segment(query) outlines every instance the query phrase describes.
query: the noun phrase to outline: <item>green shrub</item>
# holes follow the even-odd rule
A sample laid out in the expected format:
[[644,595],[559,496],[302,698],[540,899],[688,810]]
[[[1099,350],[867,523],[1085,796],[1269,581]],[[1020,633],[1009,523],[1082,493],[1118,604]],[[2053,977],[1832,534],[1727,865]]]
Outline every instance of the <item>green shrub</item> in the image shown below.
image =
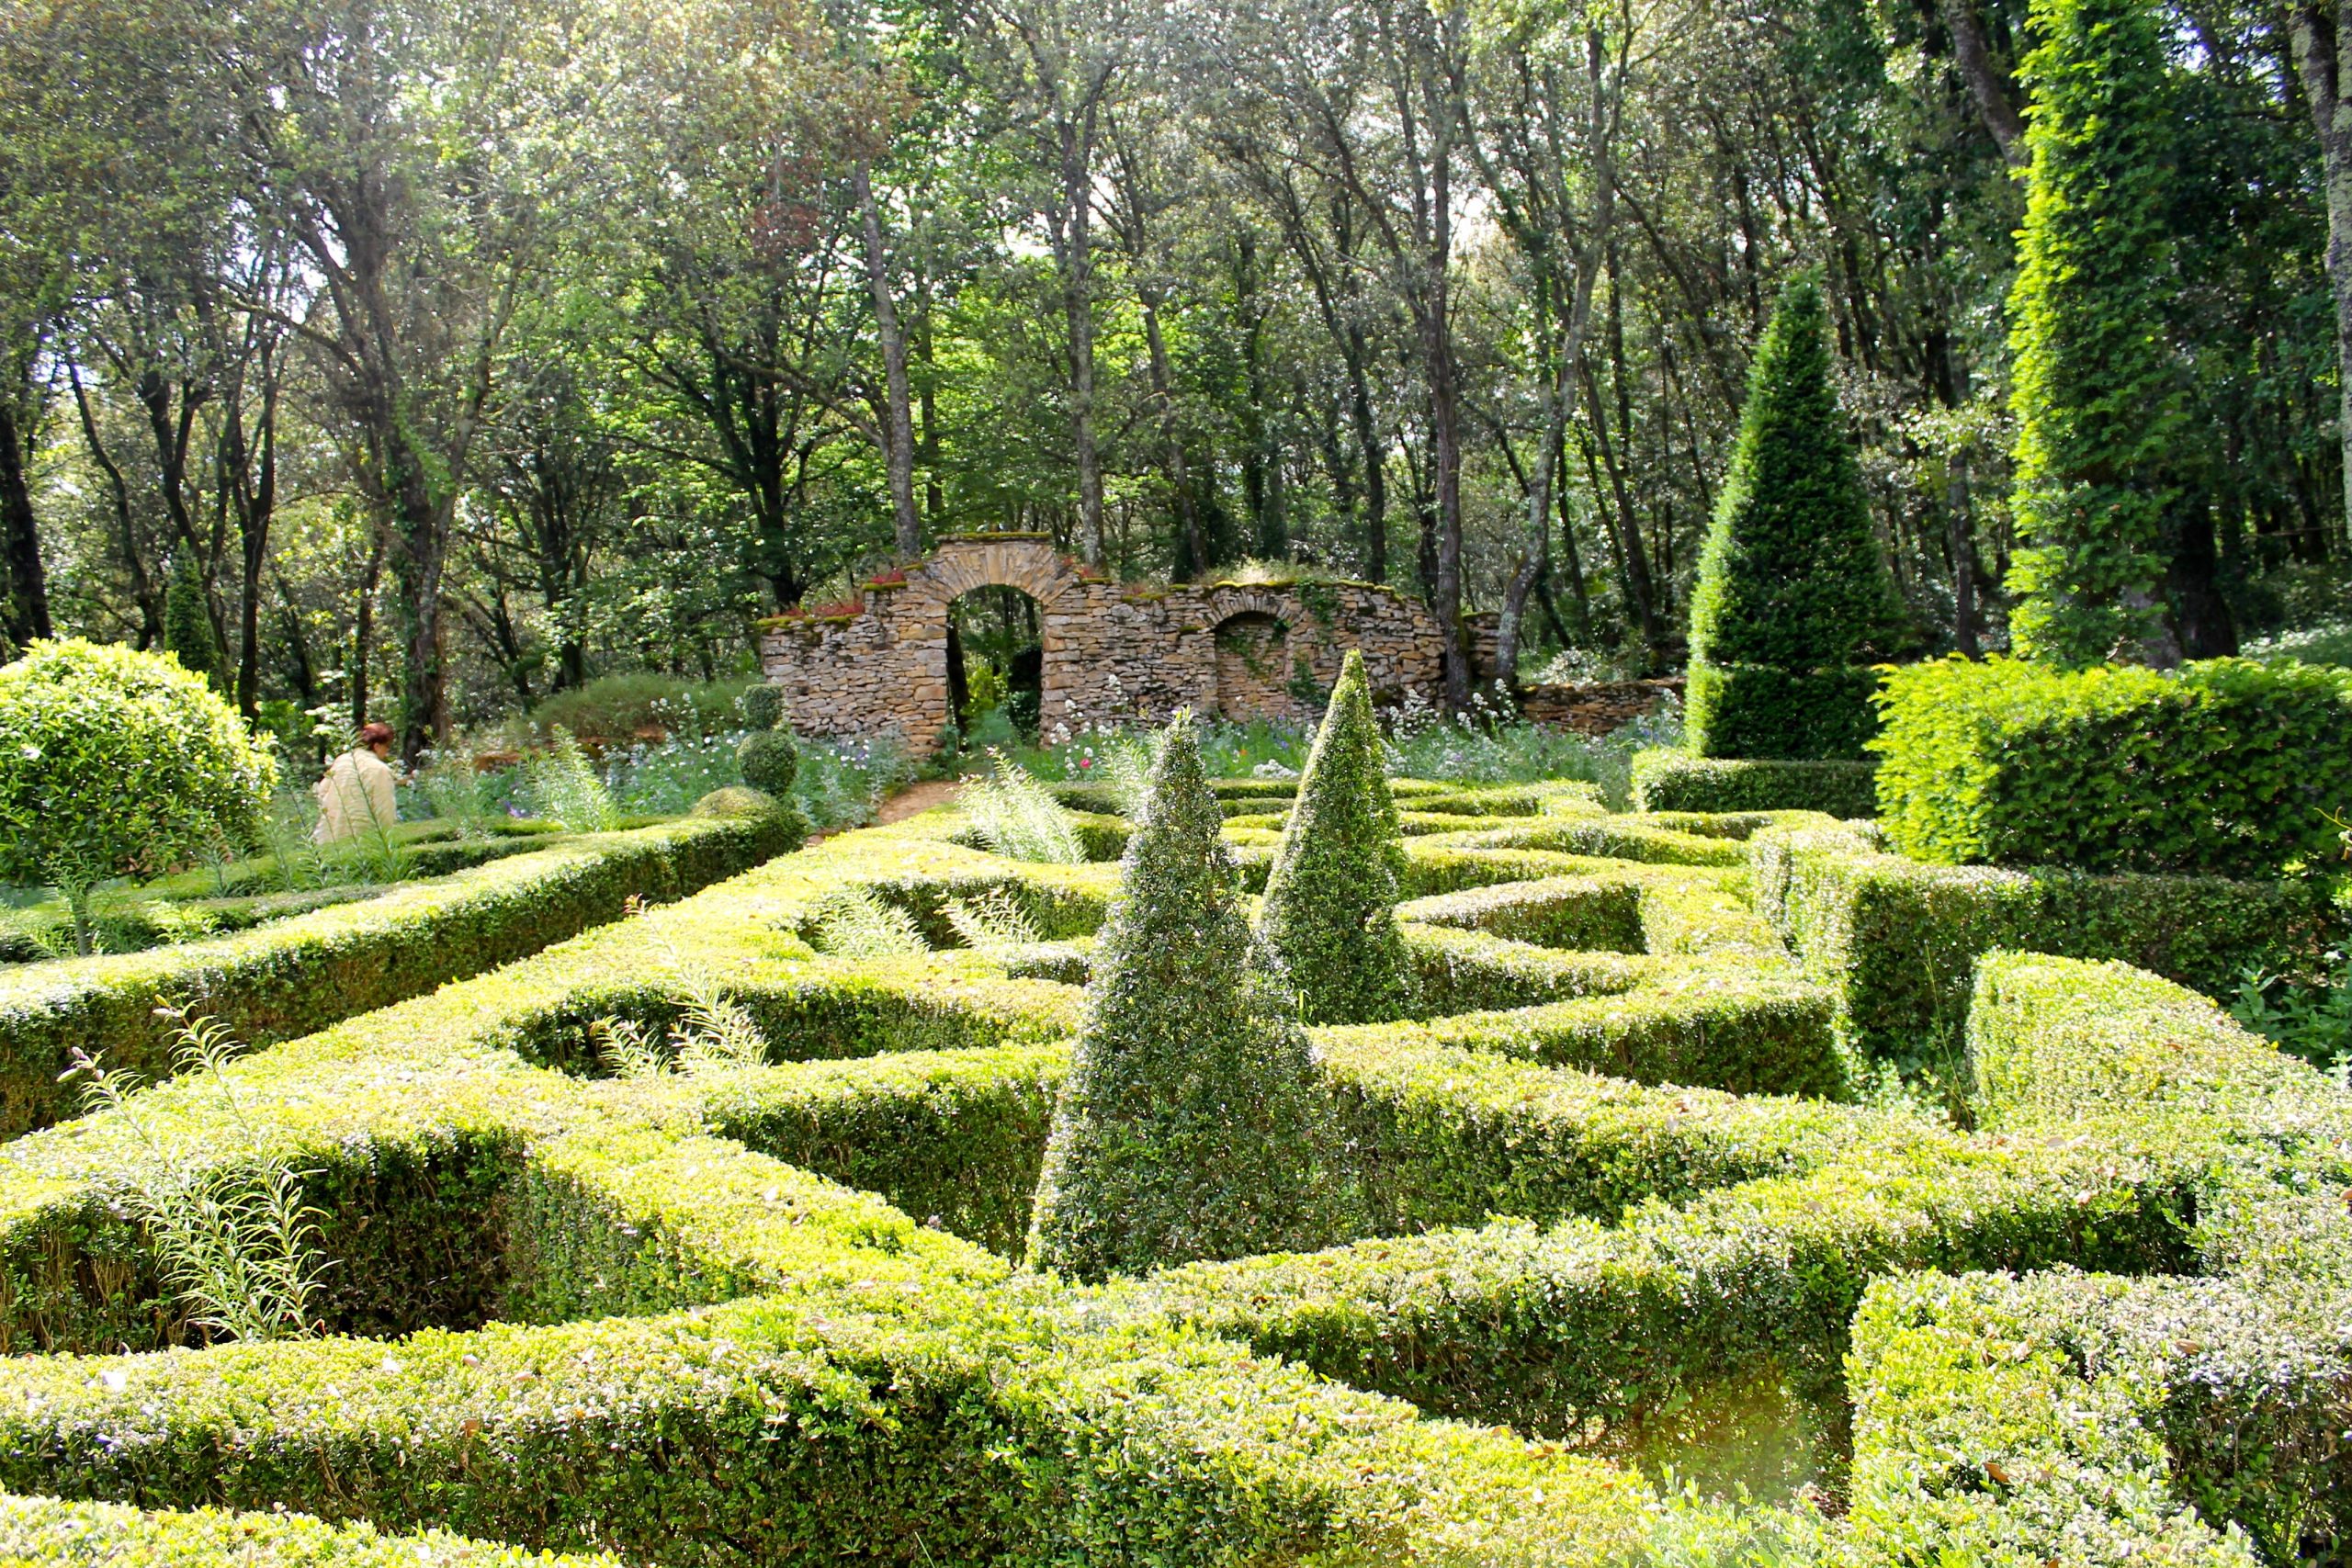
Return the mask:
[[1697,757],[1666,749],[1637,752],[1632,763],[1633,805],[1638,812],[1680,811],[1716,814],[1781,810],[1818,811],[1838,818],[1869,818],[1876,815],[1876,762],[1835,760],[1791,761]]
[[1306,1023],[1373,1022],[1401,1016],[1411,1002],[1411,971],[1394,912],[1403,865],[1396,811],[1382,774],[1381,742],[1360,651],[1350,649],[1306,764],[1295,801],[1270,871],[1259,929],[1272,979]]
[[159,998],[202,998],[205,1010],[239,1037],[255,1044],[289,1039],[523,956],[621,914],[631,900],[672,898],[750,867],[775,852],[786,836],[769,820],[690,822],[571,843],[500,861],[443,882],[412,884],[367,901],[324,908],[235,935],[135,953],[28,966],[0,975],[0,1133],[41,1125],[70,1111],[71,1092],[55,1082],[74,1045],[104,1055],[110,1064],[152,1077],[169,1071],[168,1031],[153,1013]]
[[73,639],[38,644],[22,659],[0,669],[0,878],[55,885],[70,900],[80,950],[88,952],[90,896],[95,884],[119,875],[155,875],[186,857],[223,840],[233,846],[250,841],[277,774],[274,760],[236,715],[201,679],[165,658]]
[[746,679],[697,682],[649,671],[600,676],[582,685],[548,697],[530,712],[529,726],[535,735],[550,738],[558,728],[604,743],[628,740],[658,730],[673,736],[712,734],[736,728],[739,700],[753,683]]
[[2030,99],[2026,209],[2011,294],[2012,406],[2018,423],[2012,508],[2022,542],[2009,567],[2011,642],[2019,655],[2071,667],[2143,655],[2161,629],[2166,513],[2184,430],[2186,382],[2168,333],[2180,286],[2173,261],[2175,108],[2162,20],[2146,0],[2033,0],[2030,30],[2038,44],[2019,60],[2019,75]]
[[561,824],[567,830],[587,833],[609,831],[620,826],[621,815],[595,766],[572,734],[558,725],[548,747],[525,762],[524,790],[537,816]]
[[1798,1170],[1631,1209],[1613,1227],[1581,1219],[1546,1227],[1501,1219],[1475,1229],[1379,1239],[1300,1257],[1258,1258],[1171,1269],[1138,1288],[1172,1318],[1444,1415],[1502,1424],[1593,1453],[1688,1466],[1746,1436],[1775,1488],[1832,1473],[1844,1420],[1844,1359],[1853,1309],[1875,1276],[1924,1267],[2036,1268],[2062,1264],[2138,1272],[2175,1269],[2187,1261],[2177,1211],[2183,1195],[2171,1175],[2120,1163],[2113,1149],[1985,1148],[1921,1123],[1886,1117],[1853,1144],[1797,1159]]
[[991,772],[965,784],[956,802],[981,844],[991,852],[1015,860],[1046,863],[1077,863],[1088,859],[1085,845],[1070,815],[1050,793],[1016,762],[1000,752],[991,751]]
[[1062,1089],[1037,1192],[1029,1253],[1032,1265],[1084,1280],[1145,1270],[1170,1261],[1326,1244],[1361,1224],[1330,1100],[1303,1033],[1267,991],[1219,830],[1222,821],[1187,721],[1180,719],[1160,749],[1147,816],[1127,847],[1121,881],[1101,939],[1070,1073]]
[[2188,665],[2174,675],[2115,665],[2068,672],[2022,661],[1951,660],[1891,671],[1882,701],[1887,727],[1878,741],[1880,816],[1893,847],[1916,859],[1944,864],[2062,865],[2094,871],[2185,872],[2236,876],[2270,876],[2296,862],[2316,866],[2343,856],[2341,816],[2352,791],[2352,671],[2222,659]]
[[1758,666],[1728,669],[1693,663],[1687,673],[1686,698],[1690,734],[1710,749],[1698,755],[1778,761],[1860,759],[1877,728],[1870,701],[1877,687],[1877,675],[1870,669],[1792,672]]
[[2057,1271],[2034,1276],[1920,1274],[1879,1282],[1863,1298],[1854,1326],[1853,1562],[1915,1562],[1917,1541],[1933,1540],[1950,1561],[2161,1562],[2227,1568],[2338,1561],[2352,1528],[2352,1450],[2339,1438],[2348,1420],[2341,1351],[2326,1330],[2261,1292],[2221,1281],[2132,1280]]
[[1948,1071],[1955,1059],[1977,959],[2001,948],[2127,962],[2212,995],[2228,994],[2247,964],[2300,970],[2340,939],[2342,917],[2316,886],[2190,877],[1932,866],[1880,852],[1846,829],[1767,829],[1752,840],[1758,906],[1801,959],[1805,975],[1837,996],[1840,1032],[1861,1060],[1894,1062],[1906,1071]]
[[1494,936],[1549,948],[1639,953],[1645,950],[1640,886],[1628,880],[1600,876],[1561,876],[1503,884],[1413,900],[1397,911],[1400,918],[1422,924],[1468,928]]
[[798,772],[799,750],[795,737],[787,729],[759,729],[746,736],[737,749],[738,765],[746,785],[781,799],[790,795]]
[[1691,608],[1687,723],[1690,750],[1700,756],[1798,759],[1858,757],[1871,732],[1869,651],[1888,652],[1898,612],[1831,378],[1826,310],[1817,280],[1802,275],[1784,288],[1754,360],[1736,446],[1703,549]]
[[119,1564],[132,1568],[163,1568],[164,1564],[237,1563],[245,1568],[619,1568],[618,1560],[606,1555],[551,1557],[510,1545],[472,1541],[435,1529],[412,1535],[382,1533],[365,1521],[334,1526],[305,1515],[269,1511],[241,1513],[212,1508],[145,1512],[121,1505],[0,1496],[0,1557],[30,1564]]
[[784,715],[783,693],[780,687],[763,682],[747,687],[737,700],[736,705],[747,729],[756,732],[778,728]]

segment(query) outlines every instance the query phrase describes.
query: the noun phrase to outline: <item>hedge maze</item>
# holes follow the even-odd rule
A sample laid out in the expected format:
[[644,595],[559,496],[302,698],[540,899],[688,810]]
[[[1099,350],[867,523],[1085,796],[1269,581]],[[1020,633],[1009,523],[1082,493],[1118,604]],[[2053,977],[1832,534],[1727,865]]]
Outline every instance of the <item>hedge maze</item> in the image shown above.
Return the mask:
[[[2130,958],[2197,983],[2223,946],[2277,940],[2272,916],[2204,928],[2213,953],[2153,952],[2143,886],[1890,866],[1865,827],[1800,813],[1610,815],[1578,784],[1472,789],[1395,780],[1407,1016],[1306,1028],[1337,1125],[1351,1232],[1320,1251],[1210,1258],[1090,1284],[1023,1267],[1039,1178],[1133,827],[1101,791],[1069,789],[1091,862],[1037,865],[984,852],[954,808],[834,839],[437,990],[343,1015],[217,1069],[158,1080],[126,1102],[17,1136],[0,1163],[0,1552],[71,1562],[473,1562],[553,1553],[696,1568],[758,1563],[2340,1562],[2352,1533],[2352,1097]],[[158,1146],[229,1169],[270,1161],[300,1173],[324,1255],[317,1338],[199,1346],[120,1191]],[[755,1023],[767,1065],[613,1074],[613,1020],[655,1043],[717,1009]],[[1246,913],[1267,882],[1293,785],[1215,783]],[[46,1104],[72,1016],[44,1045],[30,1023],[1,1064],[10,1105]],[[844,953],[827,914],[850,896],[920,936],[922,951]],[[956,916],[978,898],[1019,911],[1023,941],[968,945]],[[1894,1068],[1934,1061],[1956,1113],[1886,1091]],[[324,956],[295,952],[285,975],[333,984]],[[2062,927],[2067,957],[2013,952]]]

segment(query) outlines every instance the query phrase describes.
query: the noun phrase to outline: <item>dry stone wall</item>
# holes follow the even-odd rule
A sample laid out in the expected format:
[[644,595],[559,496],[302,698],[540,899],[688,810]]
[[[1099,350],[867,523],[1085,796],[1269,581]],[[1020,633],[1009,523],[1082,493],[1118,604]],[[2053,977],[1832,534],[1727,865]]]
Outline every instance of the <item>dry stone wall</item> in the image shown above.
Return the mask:
[[[1133,717],[1161,718],[1181,705],[1233,717],[1302,718],[1333,682],[1348,649],[1361,649],[1377,700],[1391,705],[1441,698],[1442,635],[1435,617],[1418,602],[1372,584],[1319,581],[1281,585],[1223,582],[1169,586],[1114,583],[1086,572],[1042,535],[951,536],[900,580],[871,582],[864,601],[839,613],[786,616],[766,624],[761,648],[766,677],[781,689],[788,721],[804,735],[857,738],[895,728],[921,751],[933,750],[950,716],[947,635],[953,601],[977,588],[1009,585],[1036,601],[1042,632],[1040,727],[1047,737]],[[1493,668],[1492,619],[1470,617],[1475,673]]]

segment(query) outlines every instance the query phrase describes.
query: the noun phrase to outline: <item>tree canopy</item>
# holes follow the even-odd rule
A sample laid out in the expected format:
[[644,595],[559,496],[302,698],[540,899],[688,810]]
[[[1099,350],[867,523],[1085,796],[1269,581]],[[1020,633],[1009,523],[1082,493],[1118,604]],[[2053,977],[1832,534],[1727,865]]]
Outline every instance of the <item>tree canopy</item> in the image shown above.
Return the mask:
[[1384,582],[1423,598],[1449,628],[1493,611],[1506,662],[1640,674],[1675,669],[1775,296],[1800,271],[1817,276],[1826,362],[1853,447],[1845,484],[1889,569],[1909,646],[1969,651],[2027,650],[2226,653],[2346,549],[2335,322],[2352,321],[2352,202],[2337,215],[2345,277],[2328,273],[2333,117],[2330,9],[2154,0],[1943,0],[1928,5],[1606,0],[1578,7],[960,0],[956,5],[353,0],[211,7],[179,0],[10,0],[0,32],[0,637],[17,647],[55,631],[160,648],[177,561],[192,561],[234,703],[297,735],[302,709],[397,719],[406,750],[611,671],[742,671],[764,615],[855,599],[867,580],[951,530],[1033,529],[1114,575],[1195,577],[1257,557]]

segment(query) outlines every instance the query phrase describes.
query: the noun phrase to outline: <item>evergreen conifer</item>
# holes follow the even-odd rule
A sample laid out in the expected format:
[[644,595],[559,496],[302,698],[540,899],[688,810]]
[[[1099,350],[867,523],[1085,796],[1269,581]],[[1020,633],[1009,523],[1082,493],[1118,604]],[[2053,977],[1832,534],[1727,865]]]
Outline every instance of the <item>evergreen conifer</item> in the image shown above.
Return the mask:
[[1687,731],[1697,755],[1771,759],[1859,758],[1876,724],[1868,700],[1875,680],[1865,665],[1891,641],[1900,615],[1871,522],[1859,468],[1832,383],[1825,304],[1817,281],[1802,274],[1784,288],[1754,360],[1737,444],[1702,553],[1690,621]]
[[1398,817],[1385,777],[1381,741],[1361,652],[1351,649],[1300,777],[1297,795],[1267,884],[1260,930],[1273,984],[1306,1023],[1381,1022],[1404,1016],[1413,992],[1409,961],[1393,912],[1404,867]]
[[175,563],[166,589],[164,607],[164,650],[176,657],[184,668],[205,678],[216,691],[226,691],[225,663],[209,614],[204,590],[192,556],[182,550]]
[[2117,657],[2170,662],[2160,607],[2168,451],[2182,436],[2184,391],[2165,334],[2172,306],[2173,244],[2167,221],[2172,142],[2170,96],[2158,16],[2147,0],[2033,0],[2030,31],[2042,41],[2020,63],[2030,97],[2028,198],[2010,304],[2017,436],[2013,513],[2025,547],[2013,556],[2011,638],[2018,654],[2075,668]]
[[1095,955],[1086,1012],[1055,1116],[1034,1209],[1028,1250],[1030,1265],[1087,1280],[1185,1261],[1326,1246],[1355,1235],[1361,1205],[1345,1163],[1334,1108],[1301,1026],[1283,1014],[1253,958],[1254,939],[1240,908],[1237,869],[1221,838],[1222,812],[1207,784],[1189,718],[1179,717],[1154,768],[1149,808],[1126,849],[1122,879]]

